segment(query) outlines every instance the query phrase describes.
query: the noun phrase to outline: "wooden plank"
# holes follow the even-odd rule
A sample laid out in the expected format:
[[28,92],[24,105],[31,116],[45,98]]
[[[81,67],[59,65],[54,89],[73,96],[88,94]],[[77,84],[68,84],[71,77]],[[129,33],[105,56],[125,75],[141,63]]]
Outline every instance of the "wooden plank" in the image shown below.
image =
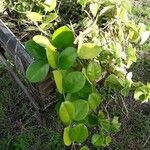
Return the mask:
[[[28,65],[33,62],[33,60],[30,55],[26,52],[25,48],[21,43],[10,30],[0,18],[0,43],[4,49],[8,54],[8,56],[6,56],[6,60],[8,59],[9,61],[9,57],[11,57],[12,65],[13,63],[15,67],[13,68],[11,68],[14,75],[20,73],[18,74],[25,78],[25,72]],[[28,94],[32,93],[31,94],[32,98],[33,98],[39,107],[40,110],[44,110],[48,108],[56,102],[52,97],[55,97],[53,93],[54,93],[55,89],[55,85],[49,77],[42,82],[35,84],[34,85],[30,84],[26,88],[24,85],[25,90],[24,92],[30,100],[30,99],[28,96]],[[0,51],[3,55],[3,49],[0,48]],[[25,89],[30,90],[30,93],[27,91]],[[3,56],[2,54],[1,56]],[[9,69],[8,71],[10,71]],[[18,79],[19,81],[19,78]]]
[[26,51],[24,47],[21,43],[15,36],[11,31],[0,18],[0,43],[4,49],[8,54],[11,58],[13,62],[17,68],[20,73],[25,74],[26,67],[33,61],[31,57]]

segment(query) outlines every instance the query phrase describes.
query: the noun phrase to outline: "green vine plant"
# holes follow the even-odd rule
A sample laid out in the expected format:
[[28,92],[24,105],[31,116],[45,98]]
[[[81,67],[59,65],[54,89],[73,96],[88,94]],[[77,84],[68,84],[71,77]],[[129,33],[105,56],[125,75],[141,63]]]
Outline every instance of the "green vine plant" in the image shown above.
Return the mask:
[[[131,65],[137,61],[136,52],[136,45],[144,43],[148,38],[150,34],[150,31],[146,31],[145,25],[141,23],[136,24],[134,20],[130,20],[131,8],[131,2],[127,0],[79,0],[76,2],[81,5],[82,12],[85,17],[79,23],[80,29],[75,29],[75,25],[64,25],[55,30],[53,34],[49,37],[42,34],[40,35],[36,35],[30,40],[26,42],[25,46],[28,53],[34,58],[34,62],[30,64],[26,72],[26,76],[29,81],[34,83],[43,81],[51,72],[55,81],[57,89],[56,90],[63,98],[58,103],[58,114],[65,127],[63,135],[64,144],[68,147],[72,145],[72,149],[78,148],[81,150],[88,150],[89,140],[94,147],[105,147],[109,145],[112,140],[111,136],[120,130],[121,124],[116,116],[109,118],[101,108],[101,106],[104,101],[106,93],[106,90],[115,92],[119,92],[124,96],[128,96],[129,91],[134,91],[134,99],[141,102],[147,102],[150,97],[150,83],[144,84],[140,82],[132,82],[132,72],[128,72]],[[57,15],[56,12],[57,0],[52,0],[50,1],[46,0],[45,3],[41,3],[47,13],[49,11],[50,16],[47,22],[44,23],[42,15],[35,12],[28,12],[27,16],[31,21],[35,21],[39,24],[51,24],[51,21],[55,20]]]

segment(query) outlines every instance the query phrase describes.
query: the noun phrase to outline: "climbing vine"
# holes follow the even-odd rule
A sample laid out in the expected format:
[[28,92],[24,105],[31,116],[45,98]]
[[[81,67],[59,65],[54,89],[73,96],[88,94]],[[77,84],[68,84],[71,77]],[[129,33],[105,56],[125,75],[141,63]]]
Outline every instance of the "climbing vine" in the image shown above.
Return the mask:
[[35,35],[32,40],[27,41],[25,45],[28,52],[34,58],[34,62],[30,64],[26,72],[26,76],[29,81],[34,83],[42,81],[51,73],[56,84],[57,89],[56,90],[62,96],[58,103],[58,112],[60,119],[64,125],[63,139],[66,146],[72,145],[72,149],[78,145],[81,150],[89,150],[86,141],[90,141],[94,147],[105,147],[109,145],[112,139],[111,135],[119,131],[121,124],[118,120],[119,118],[116,116],[109,118],[101,108],[102,103],[103,103],[108,91],[119,92],[124,96],[128,96],[129,91],[134,91],[134,99],[143,102],[147,102],[150,97],[150,83],[144,84],[140,82],[132,82],[132,72],[128,71],[131,65],[137,61],[136,50],[137,45],[142,44],[148,39],[150,32],[146,30],[145,25],[141,23],[137,24],[130,17],[132,13],[131,6],[131,2],[128,0],[79,0],[75,2],[82,6],[80,8],[83,16],[83,19],[73,24],[67,24],[57,28],[52,35],[48,30],[52,28],[52,24],[59,17],[59,13],[57,10],[57,0],[47,1],[38,3],[43,9],[44,14],[43,15],[36,12],[28,12],[27,17],[36,24],[36,25],[42,33],[41,35]]

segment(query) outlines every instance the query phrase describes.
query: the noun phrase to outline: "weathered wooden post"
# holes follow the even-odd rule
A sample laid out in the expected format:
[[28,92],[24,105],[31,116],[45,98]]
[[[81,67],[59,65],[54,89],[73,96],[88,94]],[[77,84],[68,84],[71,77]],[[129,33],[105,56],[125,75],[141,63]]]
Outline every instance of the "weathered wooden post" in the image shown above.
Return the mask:
[[[11,75],[21,88],[26,95],[30,102],[33,106],[37,113],[42,123],[46,121],[45,117],[46,117],[45,113],[48,108],[54,103],[54,100],[52,100],[52,97],[56,97],[51,95],[55,89],[55,87],[51,79],[49,78],[41,83],[35,85],[31,85],[31,84],[27,82],[29,85],[26,86],[22,81],[19,76],[23,76],[24,79],[25,75],[25,71],[27,67],[33,60],[30,56],[26,51],[24,46],[21,43],[15,36],[11,31],[4,23],[0,18],[0,44],[2,48],[0,50],[0,58],[1,62],[5,65],[6,69],[10,72]],[[14,67],[10,65],[9,61],[11,61],[14,66]],[[44,102],[46,98],[47,99],[46,102]]]

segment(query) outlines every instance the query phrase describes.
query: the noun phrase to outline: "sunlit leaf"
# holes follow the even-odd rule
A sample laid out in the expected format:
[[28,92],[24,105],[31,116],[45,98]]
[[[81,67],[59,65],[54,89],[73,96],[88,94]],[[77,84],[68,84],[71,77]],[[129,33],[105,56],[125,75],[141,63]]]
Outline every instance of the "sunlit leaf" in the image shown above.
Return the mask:
[[90,10],[93,16],[95,17],[97,14],[98,10],[100,6],[98,3],[91,3],[90,6]]
[[27,15],[26,15],[28,19],[30,19],[32,21],[42,21],[42,15],[38,13],[34,12],[27,12]]
[[48,48],[46,48],[46,53],[49,65],[54,69],[58,68],[57,67],[57,52],[52,50]]
[[136,88],[135,93],[134,91],[134,96],[135,100],[138,100],[144,102],[148,102],[148,101],[150,98],[150,85],[148,82],[147,85],[142,85]]
[[44,3],[40,2],[39,5],[45,8],[45,11],[51,12],[52,11],[56,8],[57,2],[57,0],[45,0],[45,2]]
[[56,47],[60,49],[64,49],[68,47],[72,47],[73,46],[74,38],[74,34],[72,30],[66,26],[63,26],[61,27],[54,31],[56,32],[53,33],[52,40],[52,44]]
[[60,94],[61,93],[62,94],[63,93],[62,80],[62,75],[60,70],[56,70],[54,71],[53,72],[54,78],[57,88]]
[[47,15],[45,20],[43,21],[49,23],[53,21],[58,17],[57,13],[51,13]]
[[77,121],[83,120],[88,114],[89,110],[89,106],[87,102],[88,101],[82,100],[76,100],[78,101],[74,101],[73,104],[75,108],[75,114],[73,119]]
[[43,22],[40,26],[40,28],[44,30],[45,31],[51,28],[52,26],[52,24],[50,23]]
[[150,31],[146,31],[142,33],[141,38],[141,42],[140,43],[141,45],[145,43],[150,36]]
[[98,79],[99,79],[100,76],[102,71],[100,64],[97,62],[90,62],[87,68],[87,74],[88,78],[92,81],[94,81]]
[[92,59],[96,57],[100,54],[101,50],[101,48],[99,46],[92,43],[85,43],[80,46],[82,47],[79,47],[78,52],[79,57],[83,59]]
[[60,107],[59,110],[59,114],[60,118],[64,124],[69,125],[72,121],[73,117],[75,113],[75,109],[73,104],[71,102],[67,101],[63,102],[62,102]]
[[113,8],[115,7],[112,5],[110,5],[105,7],[100,11],[100,16],[104,15],[106,13],[112,9]]
[[69,126],[65,128],[64,129],[63,137],[64,143],[66,146],[70,146],[72,142],[69,136],[70,126]]
[[51,50],[51,51],[55,51],[56,49],[50,42],[48,38],[44,36],[40,35],[37,35],[33,37],[33,39],[36,43],[45,48],[47,48]]
[[88,101],[90,108],[94,111],[95,111],[97,107],[101,104],[102,100],[102,98],[100,94],[98,93],[91,93],[89,96]]

